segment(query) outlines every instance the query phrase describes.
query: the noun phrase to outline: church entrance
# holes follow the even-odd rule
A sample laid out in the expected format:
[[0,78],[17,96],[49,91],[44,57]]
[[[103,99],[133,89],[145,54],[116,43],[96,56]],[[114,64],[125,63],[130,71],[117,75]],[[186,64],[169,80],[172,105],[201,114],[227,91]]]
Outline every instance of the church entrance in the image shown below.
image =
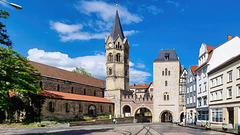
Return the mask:
[[96,106],[94,105],[90,105],[88,108],[88,115],[91,116],[96,116]]
[[171,115],[170,111],[166,111],[162,113],[161,118],[161,122],[172,122],[172,113]]
[[138,123],[152,122],[152,113],[148,108],[142,107],[144,108],[139,108],[135,113],[135,119],[137,120],[137,124]]
[[131,110],[130,106],[126,105],[123,107],[123,109],[124,117],[128,117],[131,116]]

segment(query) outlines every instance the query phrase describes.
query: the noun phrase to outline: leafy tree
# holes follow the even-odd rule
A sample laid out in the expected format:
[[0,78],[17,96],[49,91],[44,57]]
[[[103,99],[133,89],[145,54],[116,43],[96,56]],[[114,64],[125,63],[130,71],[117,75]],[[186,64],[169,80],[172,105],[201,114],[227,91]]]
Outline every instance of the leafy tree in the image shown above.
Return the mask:
[[0,108],[3,112],[4,111],[8,110],[14,103],[9,95],[9,89],[16,97],[23,98],[29,98],[31,94],[36,94],[40,93],[40,86],[36,85],[39,78],[40,73],[32,66],[29,64],[27,58],[18,53],[10,48],[11,47],[5,48],[0,46],[0,79]]
[[91,73],[87,72],[84,68],[80,67],[81,68],[76,67],[72,72],[79,73],[83,75],[89,76],[92,77]]
[[[7,34],[6,25],[4,25],[1,21],[0,24],[0,44],[7,45],[5,46],[12,47],[12,41],[10,40],[8,35]],[[4,10],[0,9],[0,19],[7,19],[9,17],[9,13],[6,11],[2,11]]]

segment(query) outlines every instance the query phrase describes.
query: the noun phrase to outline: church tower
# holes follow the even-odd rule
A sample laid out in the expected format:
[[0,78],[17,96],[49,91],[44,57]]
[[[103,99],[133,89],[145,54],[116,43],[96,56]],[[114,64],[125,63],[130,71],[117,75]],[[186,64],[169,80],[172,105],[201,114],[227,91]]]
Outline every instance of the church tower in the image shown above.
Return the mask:
[[121,107],[120,109],[122,95],[128,93],[129,91],[129,43],[127,39],[124,35],[121,25],[118,13],[116,10],[116,14],[114,22],[111,33],[110,34],[105,40],[106,61],[106,86],[105,97],[113,102],[115,107],[114,110],[115,110],[114,115],[116,116],[120,116],[122,112]]

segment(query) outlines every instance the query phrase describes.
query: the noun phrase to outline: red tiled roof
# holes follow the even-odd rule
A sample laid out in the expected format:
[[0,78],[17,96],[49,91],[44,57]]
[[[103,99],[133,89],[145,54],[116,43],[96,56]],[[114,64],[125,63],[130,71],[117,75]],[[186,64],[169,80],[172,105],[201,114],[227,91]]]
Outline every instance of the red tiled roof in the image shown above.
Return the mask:
[[77,73],[76,73],[69,71],[61,69],[54,67],[39,63],[33,61],[29,61],[28,63],[35,67],[40,73],[41,71],[41,75],[44,76],[56,78],[66,80],[80,83],[84,84],[98,87],[105,88],[105,82],[106,81],[102,80],[92,77],[87,76]]
[[195,73],[196,71],[197,70],[202,67],[206,64],[207,64],[207,63],[210,59],[214,48],[217,48],[212,46],[207,46],[207,49],[209,53],[208,55],[208,59],[205,61],[207,62],[205,62],[194,70]]
[[40,94],[41,95],[45,97],[51,98],[62,99],[72,100],[79,101],[86,101],[97,102],[110,103],[114,103],[112,102],[111,101],[107,99],[102,97],[98,97],[92,96],[83,95],[68,93],[61,92],[55,91],[46,90],[42,90]]
[[195,76],[198,74],[195,72],[195,71],[198,66],[196,65],[190,65],[190,67],[192,70]]
[[129,86],[130,89],[142,89],[147,88],[153,83],[151,82],[148,84],[144,84],[146,83],[140,84],[134,84]]

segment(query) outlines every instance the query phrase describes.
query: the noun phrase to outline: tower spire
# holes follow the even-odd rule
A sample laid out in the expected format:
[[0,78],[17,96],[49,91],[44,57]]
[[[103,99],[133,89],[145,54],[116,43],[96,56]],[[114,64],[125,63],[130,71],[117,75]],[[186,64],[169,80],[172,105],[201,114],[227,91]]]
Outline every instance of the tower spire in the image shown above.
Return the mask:
[[120,21],[118,13],[118,10],[116,10],[116,13],[114,22],[111,33],[110,32],[110,36],[114,39],[112,40],[116,40],[117,36],[118,37],[119,35],[122,40],[124,39],[124,35]]

